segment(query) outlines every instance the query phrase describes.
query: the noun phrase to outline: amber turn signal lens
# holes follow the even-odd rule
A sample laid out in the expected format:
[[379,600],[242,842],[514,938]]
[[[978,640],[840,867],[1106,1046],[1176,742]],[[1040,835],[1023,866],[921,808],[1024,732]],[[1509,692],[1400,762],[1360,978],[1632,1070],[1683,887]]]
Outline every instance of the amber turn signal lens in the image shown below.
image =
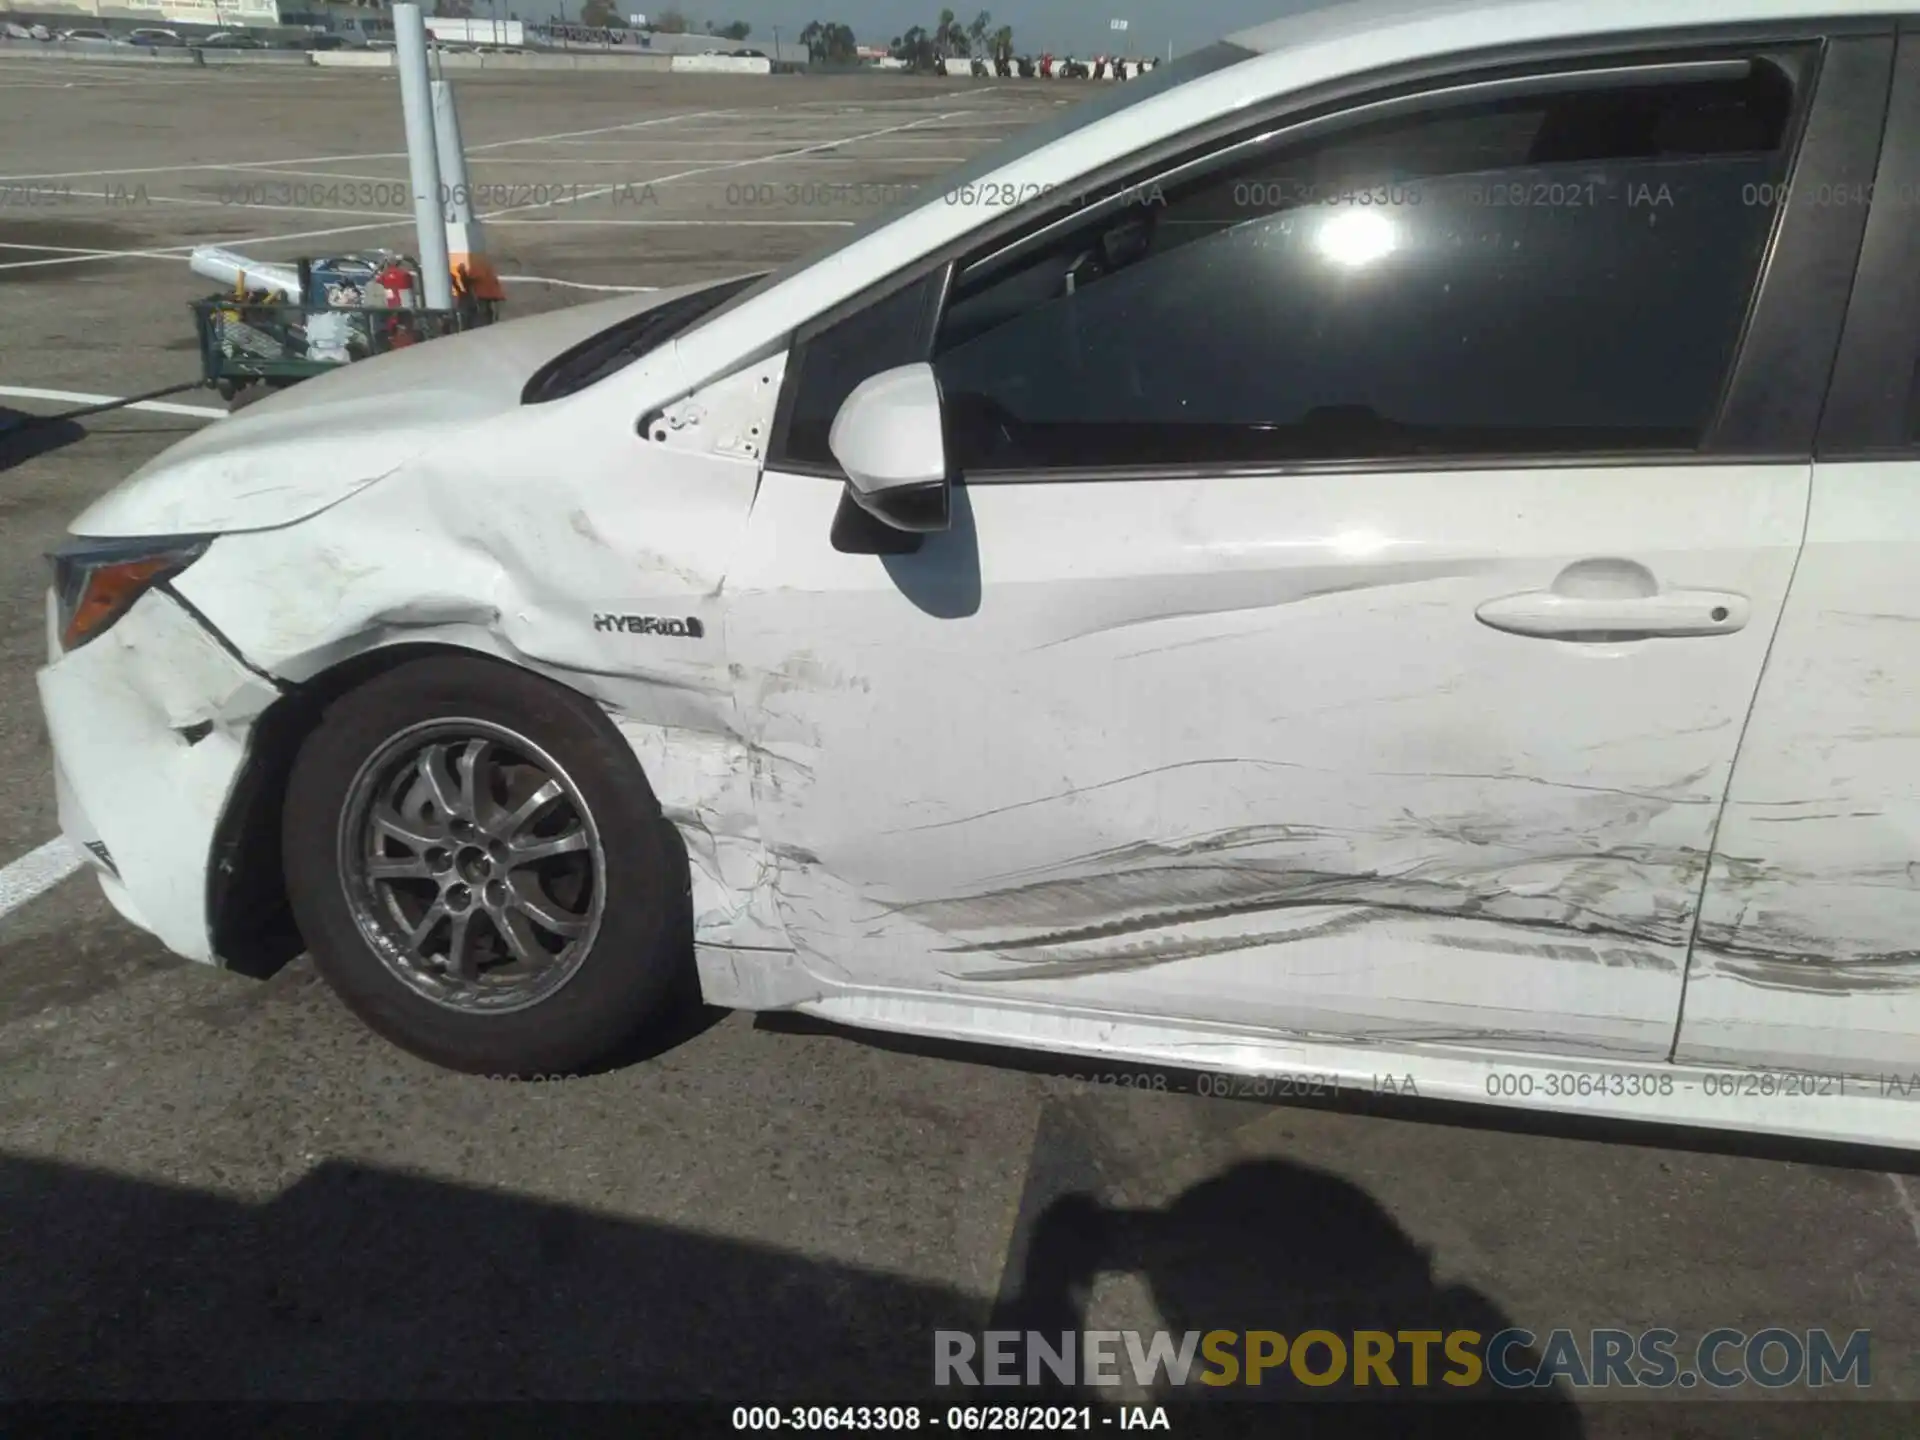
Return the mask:
[[87,576],[84,590],[68,621],[62,636],[63,647],[70,651],[108,626],[136,600],[140,594],[176,562],[170,557],[125,563],[93,570]]
[[75,540],[49,556],[53,563],[58,642],[62,651],[71,651],[100,636],[129,610],[147,590],[186,569],[207,547],[206,537],[166,537],[159,540],[123,541]]

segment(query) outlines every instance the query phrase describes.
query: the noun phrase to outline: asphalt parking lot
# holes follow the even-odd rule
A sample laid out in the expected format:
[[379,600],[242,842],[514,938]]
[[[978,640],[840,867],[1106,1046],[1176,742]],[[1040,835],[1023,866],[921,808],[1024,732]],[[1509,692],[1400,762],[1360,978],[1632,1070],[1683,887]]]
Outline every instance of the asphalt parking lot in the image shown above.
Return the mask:
[[[985,1052],[895,1045],[814,1025],[701,1013],[611,1074],[536,1085],[440,1074],[371,1038],[299,962],[261,982],[177,962],[117,918],[61,855],[33,674],[44,653],[42,553],[86,503],[206,416],[120,411],[0,439],[0,1180],[0,1398],[715,1398],[751,1405],[806,1397],[855,1403],[926,1392],[936,1329],[1477,1329],[1872,1330],[1871,1387],[1733,1393],[1736,1402],[1678,1411],[1590,1393],[1509,1407],[1487,1434],[1911,1434],[1909,1408],[1848,1404],[1811,1416],[1779,1398],[1920,1400],[1920,1164],[1853,1152],[1484,1119],[1397,1100],[1299,1104],[1199,1095],[1195,1077],[1097,1072]],[[85,396],[140,394],[196,374],[185,250],[211,241],[271,259],[410,242],[397,88],[390,76],[318,71],[208,77],[0,59],[0,411],[50,414]],[[1059,86],[911,80],[486,74],[457,81],[489,241],[518,312],[777,265],[1061,103]],[[1329,1434],[1358,1426],[1349,1406],[1325,1422]]]

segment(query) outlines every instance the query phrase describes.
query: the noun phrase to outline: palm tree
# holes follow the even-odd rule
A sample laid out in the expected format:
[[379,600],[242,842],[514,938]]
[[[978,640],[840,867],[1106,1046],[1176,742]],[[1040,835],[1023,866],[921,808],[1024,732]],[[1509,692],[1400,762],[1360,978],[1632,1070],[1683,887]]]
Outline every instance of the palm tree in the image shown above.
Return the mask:
[[909,68],[916,70],[938,68],[935,56],[936,40],[922,27],[915,24],[894,40],[891,51],[895,58],[905,61]]
[[951,9],[942,9],[932,38],[938,61],[948,55],[966,56],[969,52],[967,29],[960,25]]

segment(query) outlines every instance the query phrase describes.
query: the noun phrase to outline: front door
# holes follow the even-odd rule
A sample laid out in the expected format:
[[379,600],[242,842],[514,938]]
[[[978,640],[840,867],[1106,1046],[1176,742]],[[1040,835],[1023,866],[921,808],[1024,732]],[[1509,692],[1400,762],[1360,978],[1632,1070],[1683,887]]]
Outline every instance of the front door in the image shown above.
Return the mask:
[[[931,333],[957,467],[953,527],[908,554],[845,553],[828,543],[841,495],[824,442],[833,399],[884,366],[873,312],[804,338],[789,364],[795,391],[729,584],[729,647],[786,921],[807,966],[845,983],[1336,1037],[1649,1056],[1668,1053],[1712,830],[1803,532],[1809,465],[1715,453],[1712,437],[1775,216],[1752,195],[1783,180],[1800,78],[1768,64],[1598,85],[1577,77],[1503,97],[1436,95],[1395,115],[1247,159],[1013,248],[962,261]],[[925,298],[903,291],[878,304],[909,314]]]

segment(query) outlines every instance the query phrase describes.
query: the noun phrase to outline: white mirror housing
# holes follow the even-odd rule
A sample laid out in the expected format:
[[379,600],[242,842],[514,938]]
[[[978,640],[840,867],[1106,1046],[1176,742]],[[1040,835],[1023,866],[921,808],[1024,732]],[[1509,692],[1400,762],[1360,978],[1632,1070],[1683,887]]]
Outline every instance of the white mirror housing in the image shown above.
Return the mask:
[[948,528],[948,472],[940,391],[932,366],[923,362],[896,367],[865,379],[845,398],[829,432],[829,449],[849,477],[849,492],[860,507],[897,530],[928,531]]

